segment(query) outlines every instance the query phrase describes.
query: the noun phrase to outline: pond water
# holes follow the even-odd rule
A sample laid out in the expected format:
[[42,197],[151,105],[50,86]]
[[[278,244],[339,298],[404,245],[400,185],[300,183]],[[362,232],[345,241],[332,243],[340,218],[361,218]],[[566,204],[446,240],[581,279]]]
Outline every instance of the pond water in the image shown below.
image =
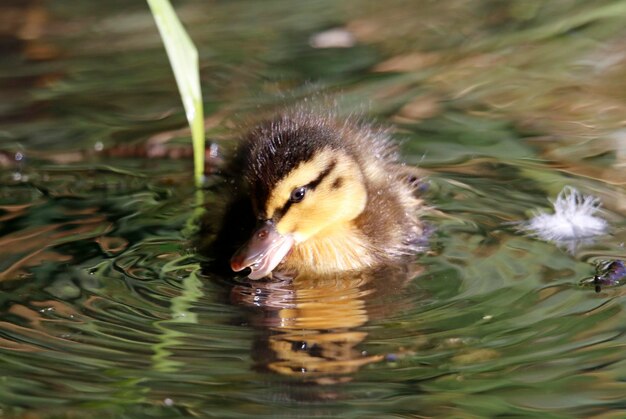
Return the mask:
[[[371,277],[255,283],[210,272],[194,244],[199,220],[226,199],[208,188],[202,194],[194,190],[189,135],[173,77],[148,7],[143,2],[70,0],[6,1],[0,7],[0,416],[25,418],[72,417],[356,417],[626,417],[626,300],[619,284],[598,289],[580,284],[604,261],[625,258],[626,230],[626,8],[621,0],[489,1],[288,1],[174,2],[199,50],[211,171],[220,164],[215,152],[230,147],[241,123],[312,96],[332,98],[341,114],[355,113],[393,127],[407,162],[424,170],[424,197],[432,208],[426,218],[432,229],[428,250],[409,267],[391,268]],[[527,220],[535,210],[549,211],[553,200],[566,185],[598,198],[609,226],[607,234],[575,247],[560,246],[520,233],[513,223]]]

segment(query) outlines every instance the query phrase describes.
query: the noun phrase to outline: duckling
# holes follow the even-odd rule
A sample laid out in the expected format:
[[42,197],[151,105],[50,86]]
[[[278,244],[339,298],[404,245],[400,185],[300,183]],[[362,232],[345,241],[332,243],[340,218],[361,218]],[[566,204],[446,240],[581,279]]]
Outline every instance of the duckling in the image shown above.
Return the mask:
[[253,128],[242,141],[232,164],[242,182],[238,203],[247,204],[253,213],[256,223],[247,240],[231,258],[230,265],[235,273],[250,268],[249,279],[259,279],[274,274],[293,276],[302,275],[326,275],[349,271],[358,271],[398,261],[420,251],[423,227],[420,217],[422,202],[416,195],[416,178],[413,169],[400,163],[396,145],[392,142],[388,131],[351,119],[341,120],[330,114],[322,114],[302,109],[281,114]]

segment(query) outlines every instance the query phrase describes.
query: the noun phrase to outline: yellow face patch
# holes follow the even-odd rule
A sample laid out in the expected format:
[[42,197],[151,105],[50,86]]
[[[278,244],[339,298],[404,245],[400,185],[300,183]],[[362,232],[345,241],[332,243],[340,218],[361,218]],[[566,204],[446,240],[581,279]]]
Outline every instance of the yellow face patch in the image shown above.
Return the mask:
[[[284,234],[292,234],[297,242],[302,242],[327,228],[335,226],[339,223],[348,222],[356,218],[364,210],[367,199],[367,194],[363,181],[363,176],[356,162],[343,152],[329,149],[324,149],[318,153],[310,160],[302,163],[277,184],[270,194],[266,207],[266,213],[271,218],[276,216],[280,217],[276,226],[279,233]],[[305,187],[305,193],[301,201],[296,202],[292,199],[294,190]]]

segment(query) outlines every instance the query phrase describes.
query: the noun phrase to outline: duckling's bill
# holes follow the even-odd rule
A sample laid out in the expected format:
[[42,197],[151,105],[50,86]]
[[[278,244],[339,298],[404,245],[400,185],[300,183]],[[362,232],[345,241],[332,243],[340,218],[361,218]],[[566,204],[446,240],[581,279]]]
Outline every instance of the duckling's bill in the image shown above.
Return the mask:
[[294,244],[294,239],[292,235],[282,235],[276,229],[272,221],[265,221],[254,231],[250,239],[235,253],[231,259],[231,266],[232,270],[238,272],[248,267],[252,270],[248,277],[254,280],[263,278],[273,271],[289,252]]

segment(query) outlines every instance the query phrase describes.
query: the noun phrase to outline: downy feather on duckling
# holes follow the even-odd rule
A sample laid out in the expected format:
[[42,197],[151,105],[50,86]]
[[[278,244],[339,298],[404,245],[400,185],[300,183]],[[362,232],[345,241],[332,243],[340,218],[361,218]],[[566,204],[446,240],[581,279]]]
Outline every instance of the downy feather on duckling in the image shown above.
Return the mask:
[[416,195],[416,178],[414,169],[400,163],[396,145],[390,139],[389,132],[351,119],[341,120],[332,115],[298,109],[280,115],[253,128],[241,142],[231,165],[231,172],[239,173],[239,195],[227,212],[228,224],[223,226],[222,235],[228,235],[228,229],[237,230],[239,224],[246,224],[241,214],[251,210],[257,225],[250,229],[248,239],[231,258],[231,269],[238,272],[250,267],[249,279],[259,279],[277,272],[289,275],[322,275],[371,268],[398,261],[421,250],[423,230],[419,216],[422,202]]

